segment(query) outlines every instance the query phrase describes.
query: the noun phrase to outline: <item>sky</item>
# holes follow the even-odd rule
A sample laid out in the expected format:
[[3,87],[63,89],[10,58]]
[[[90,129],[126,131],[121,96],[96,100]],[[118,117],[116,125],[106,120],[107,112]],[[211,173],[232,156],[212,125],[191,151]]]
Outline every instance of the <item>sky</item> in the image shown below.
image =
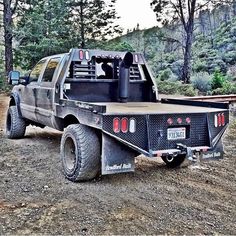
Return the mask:
[[125,30],[128,29],[132,29],[137,26],[138,22],[140,26],[140,29],[149,28],[157,25],[156,17],[155,14],[151,8],[150,5],[151,0],[117,0],[116,7],[118,15],[122,18],[118,21],[120,25],[120,26],[124,28]]

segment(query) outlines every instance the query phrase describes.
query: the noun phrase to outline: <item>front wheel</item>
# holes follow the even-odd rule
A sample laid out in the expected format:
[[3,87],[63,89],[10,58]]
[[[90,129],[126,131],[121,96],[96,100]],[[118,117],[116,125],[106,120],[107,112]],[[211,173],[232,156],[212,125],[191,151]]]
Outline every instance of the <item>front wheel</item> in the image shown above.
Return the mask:
[[180,166],[184,161],[186,157],[186,154],[181,154],[174,156],[172,155],[164,156],[163,155],[162,160],[166,163],[167,167],[171,168],[175,168]]
[[16,106],[10,106],[8,110],[6,122],[6,133],[8,138],[13,139],[21,138],[24,136],[26,128],[26,123],[24,119],[20,116]]
[[79,124],[74,124],[68,126],[64,132],[61,141],[60,155],[62,163],[63,171],[66,177],[70,180],[75,182],[78,181],[83,181],[90,180],[96,177],[100,170],[100,145],[99,138],[96,133],[92,128]]

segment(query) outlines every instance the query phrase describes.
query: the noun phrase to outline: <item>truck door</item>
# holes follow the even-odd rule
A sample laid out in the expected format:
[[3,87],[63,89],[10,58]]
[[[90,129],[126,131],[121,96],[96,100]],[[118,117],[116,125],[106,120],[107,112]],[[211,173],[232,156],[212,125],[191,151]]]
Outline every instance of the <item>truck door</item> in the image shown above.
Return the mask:
[[44,71],[40,83],[39,81],[39,86],[37,89],[37,96],[36,94],[37,106],[36,113],[37,121],[48,126],[53,126],[52,123],[53,110],[54,92],[55,90],[53,81],[57,79],[57,73],[61,57],[53,57],[48,60],[46,67]]
[[37,90],[39,86],[38,82],[40,78],[41,75],[42,77],[42,72],[43,72],[46,60],[47,59],[42,59],[42,60],[38,62],[34,68],[32,70],[29,76],[29,83],[25,86],[20,89],[22,89],[21,94],[21,102],[20,107],[21,105],[21,110],[23,117],[25,117],[30,120],[37,122],[36,113],[37,102],[36,98],[37,94]]

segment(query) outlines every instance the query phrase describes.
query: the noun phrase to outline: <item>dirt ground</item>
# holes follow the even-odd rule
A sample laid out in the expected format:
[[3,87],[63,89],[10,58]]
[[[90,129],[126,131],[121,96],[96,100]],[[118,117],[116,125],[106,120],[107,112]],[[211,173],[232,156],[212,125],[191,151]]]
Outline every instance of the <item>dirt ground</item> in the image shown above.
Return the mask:
[[136,173],[105,176],[98,180],[82,183],[72,183],[65,179],[61,171],[59,156],[59,146],[61,134],[51,129],[43,129],[32,127],[27,128],[26,138],[19,140],[7,140],[4,134],[5,113],[8,102],[7,96],[0,95],[0,235],[13,234],[95,234],[103,235],[108,234],[130,235],[137,234],[199,234],[219,234],[236,235],[236,123],[232,122],[231,126],[224,140],[226,151],[225,160],[201,164],[201,168],[182,168],[174,170],[167,169],[161,161],[151,161],[144,158],[137,158]]

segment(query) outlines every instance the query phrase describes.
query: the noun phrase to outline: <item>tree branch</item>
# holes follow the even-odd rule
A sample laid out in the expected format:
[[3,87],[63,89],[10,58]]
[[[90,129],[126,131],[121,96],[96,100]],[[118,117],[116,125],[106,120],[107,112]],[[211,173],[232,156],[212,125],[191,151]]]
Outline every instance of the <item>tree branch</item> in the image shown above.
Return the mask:
[[173,7],[177,13],[179,17],[180,19],[181,17],[181,15],[179,10],[177,6],[171,1],[170,2],[170,3]]
[[18,4],[18,0],[16,0],[13,8],[12,9],[12,14],[14,14],[16,10]]
[[184,15],[183,10],[183,6],[181,0],[178,0],[180,12],[181,17],[180,17],[184,27],[187,32],[187,27]]
[[201,5],[197,8],[196,7],[195,12],[199,11],[200,10],[206,6],[211,2],[212,2],[212,0],[208,0],[207,2]]

